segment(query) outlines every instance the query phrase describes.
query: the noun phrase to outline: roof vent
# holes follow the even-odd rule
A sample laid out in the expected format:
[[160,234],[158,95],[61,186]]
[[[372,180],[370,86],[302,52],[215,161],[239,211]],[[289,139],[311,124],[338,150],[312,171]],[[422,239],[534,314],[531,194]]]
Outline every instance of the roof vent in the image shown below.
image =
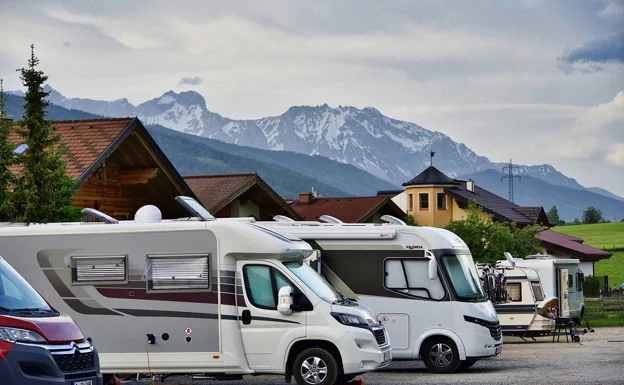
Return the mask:
[[101,211],[91,208],[85,208],[80,211],[84,214],[91,216],[103,222],[111,224],[115,224],[118,223],[118,220],[108,215],[101,212]]
[[293,219],[283,215],[275,215],[274,217],[273,215],[273,220],[279,222],[294,222],[294,220]]
[[325,222],[327,223],[331,223],[340,224],[344,222],[341,220],[332,216],[326,215],[321,215],[319,218],[320,220]]
[[475,187],[475,182],[471,179],[469,179],[466,183],[466,190],[474,193]]
[[396,217],[389,215],[383,215],[380,219],[386,222],[398,225],[406,226],[407,224],[402,220]]

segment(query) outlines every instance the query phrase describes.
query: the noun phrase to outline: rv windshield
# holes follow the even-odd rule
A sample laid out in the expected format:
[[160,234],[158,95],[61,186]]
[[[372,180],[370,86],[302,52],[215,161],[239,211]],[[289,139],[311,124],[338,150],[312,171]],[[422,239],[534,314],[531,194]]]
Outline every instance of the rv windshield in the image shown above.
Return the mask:
[[289,262],[284,262],[284,265],[304,283],[309,288],[318,296],[325,301],[331,303],[342,301],[341,295],[330,285],[313,269],[308,265],[301,261],[293,261]]
[[7,262],[0,258],[0,313],[19,314],[27,314],[30,316],[37,315],[54,314],[56,313],[29,283],[12,268]]
[[461,300],[476,301],[485,300],[486,298],[484,294],[473,258],[470,254],[455,254],[443,256],[443,263],[457,297]]

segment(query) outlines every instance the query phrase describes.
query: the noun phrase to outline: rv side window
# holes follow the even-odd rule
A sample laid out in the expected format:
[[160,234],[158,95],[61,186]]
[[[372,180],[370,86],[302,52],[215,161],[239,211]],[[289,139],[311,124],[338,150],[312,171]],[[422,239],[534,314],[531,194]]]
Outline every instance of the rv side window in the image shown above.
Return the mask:
[[507,290],[509,298],[512,302],[522,302],[521,283],[507,283]]
[[569,288],[573,288],[574,282],[574,278],[573,274],[569,274],[568,277],[568,286]]
[[123,255],[115,256],[72,256],[70,260],[70,266],[72,270],[72,284],[88,284],[92,283],[103,284],[111,283],[116,284],[127,282],[127,256]]
[[534,295],[536,301],[543,301],[544,299],[544,297],[543,292],[541,287],[540,282],[532,281],[531,283]]
[[243,272],[246,292],[249,300],[254,307],[269,310],[277,310],[277,300],[279,289],[285,286],[289,286],[294,293],[300,293],[299,289],[281,273],[272,267],[264,265],[244,265]]
[[147,267],[145,276],[148,286],[148,291],[211,291],[210,270],[210,254],[202,254],[200,255],[170,255],[148,256]]
[[430,280],[428,273],[429,259],[387,259],[384,264],[385,268],[385,288],[416,297],[429,299],[440,300],[445,297],[445,291],[439,279]]

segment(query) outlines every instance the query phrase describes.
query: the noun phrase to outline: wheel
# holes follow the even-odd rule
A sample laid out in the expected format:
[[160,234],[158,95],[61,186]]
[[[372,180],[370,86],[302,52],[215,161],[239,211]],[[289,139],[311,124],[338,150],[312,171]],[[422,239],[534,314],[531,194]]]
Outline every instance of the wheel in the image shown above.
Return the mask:
[[576,343],[580,342],[580,336],[576,335],[572,337],[573,342],[578,342]]
[[466,359],[468,360],[461,361],[458,369],[459,371],[463,371],[466,370],[472,366],[477,362],[477,360],[471,359]]
[[292,372],[296,382],[299,385],[331,385],[336,382],[338,375],[338,365],[334,356],[325,350],[318,348],[309,348],[300,353],[295,360]]
[[421,356],[425,365],[430,372],[437,373],[451,373],[456,371],[459,367],[460,363],[458,350],[454,342],[447,338],[434,338],[425,343],[421,351]]

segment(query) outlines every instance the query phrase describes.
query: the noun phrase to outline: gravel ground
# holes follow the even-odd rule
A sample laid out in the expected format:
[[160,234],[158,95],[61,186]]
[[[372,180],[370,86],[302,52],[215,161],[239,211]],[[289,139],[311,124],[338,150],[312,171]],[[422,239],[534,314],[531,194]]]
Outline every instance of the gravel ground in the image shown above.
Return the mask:
[[[502,355],[497,359],[479,361],[473,367],[462,373],[444,375],[430,374],[421,362],[396,362],[384,370],[367,374],[361,377],[367,385],[382,384],[539,384],[545,385],[556,384],[624,384],[624,328],[600,328],[581,337],[581,343],[552,343],[550,338],[539,338],[537,342],[524,342],[520,339],[509,337],[505,339]],[[170,378],[164,383],[201,385],[208,384],[233,385],[237,384],[278,385],[284,384],[283,377],[273,376],[246,376],[243,381],[224,382],[204,381],[191,381],[187,378]]]

